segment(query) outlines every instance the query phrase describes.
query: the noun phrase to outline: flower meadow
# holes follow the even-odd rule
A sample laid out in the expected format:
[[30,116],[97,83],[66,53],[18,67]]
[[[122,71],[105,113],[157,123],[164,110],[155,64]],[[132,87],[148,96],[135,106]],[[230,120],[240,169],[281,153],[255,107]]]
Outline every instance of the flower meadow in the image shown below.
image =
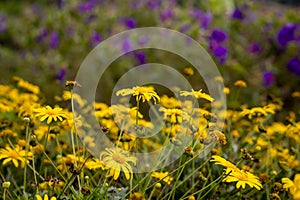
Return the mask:
[[[173,200],[182,199],[300,199],[300,87],[300,29],[299,4],[284,5],[270,1],[185,1],[179,0],[107,1],[103,0],[73,1],[56,0],[47,2],[23,1],[17,4],[7,1],[0,2],[0,60],[1,66],[0,99],[0,195],[3,200],[20,199],[54,200],[59,199],[128,199],[132,200],[159,199]],[[77,89],[89,91],[87,86],[75,80],[76,73],[85,57],[94,47],[114,34],[141,27],[163,27],[184,33],[201,44],[215,62],[221,75],[212,78],[214,85],[227,98],[222,102],[211,95],[203,79],[192,64],[171,53],[153,49],[141,49],[127,53],[112,63],[100,79],[94,101],[90,103],[78,93]],[[134,67],[147,63],[160,63],[174,67],[192,85],[193,89],[163,87],[156,84],[137,85],[113,91],[113,87],[121,76]],[[180,149],[178,158],[159,168],[147,169],[147,162],[136,155],[159,151],[168,145],[171,150]],[[89,134],[90,130],[98,130],[95,134],[109,139],[111,146]],[[121,45],[125,53],[133,47],[132,41],[127,40]],[[97,120],[97,128],[89,122],[89,117]],[[119,97],[119,102],[111,102],[112,95]],[[149,161],[159,166],[162,159]],[[172,157],[171,151],[158,156]],[[156,119],[162,123],[158,131]],[[225,100],[227,109],[220,109]],[[142,165],[143,171],[137,171]],[[130,102],[124,103],[126,97]]]

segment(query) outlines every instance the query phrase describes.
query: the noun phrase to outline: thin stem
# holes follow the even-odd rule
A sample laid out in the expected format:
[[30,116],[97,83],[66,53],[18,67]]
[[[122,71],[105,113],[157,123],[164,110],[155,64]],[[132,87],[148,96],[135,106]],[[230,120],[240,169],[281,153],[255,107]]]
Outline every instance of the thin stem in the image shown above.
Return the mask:
[[[27,163],[27,160],[29,144],[29,120],[26,124],[26,137],[25,135],[26,139],[25,154],[25,162]],[[27,176],[27,164],[24,166],[24,175],[23,179],[24,177],[23,184],[23,191],[24,195],[26,194],[26,190]]]
[[[77,129],[75,121],[74,103],[73,94],[73,90],[71,90],[71,102],[72,114],[74,127],[74,131],[78,130]],[[71,130],[71,139],[72,147],[74,158],[75,167],[77,168],[76,154],[74,140],[74,136],[72,128]],[[81,185],[79,176],[77,175],[79,190],[80,192],[81,190]],[[78,150],[78,154],[79,152],[79,148],[78,139],[76,135],[76,142]],[[77,158],[80,159],[80,157]]]

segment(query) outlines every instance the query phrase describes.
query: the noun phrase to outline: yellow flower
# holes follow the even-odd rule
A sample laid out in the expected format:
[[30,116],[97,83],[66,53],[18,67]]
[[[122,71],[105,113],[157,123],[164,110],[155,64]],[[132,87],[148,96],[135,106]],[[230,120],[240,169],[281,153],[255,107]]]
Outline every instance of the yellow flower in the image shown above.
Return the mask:
[[211,96],[207,94],[202,92],[202,89],[198,90],[200,91],[194,91],[193,88],[191,92],[189,91],[180,91],[180,95],[183,96],[193,96],[198,99],[203,99],[207,100],[211,102],[214,100]]
[[46,193],[43,197],[39,195],[36,195],[36,200],[56,200],[57,198],[56,197],[52,197],[49,199],[48,195]]
[[134,193],[130,195],[129,200],[145,200],[145,199],[143,195],[144,194],[142,194],[138,192],[134,192]]
[[249,119],[252,119],[253,116],[259,117],[262,116],[267,116],[269,114],[274,114],[275,112],[275,108],[273,108],[269,106],[266,106],[262,107],[256,107],[249,109],[243,109],[243,111],[239,114],[242,116],[248,116]]
[[190,76],[194,75],[194,71],[193,68],[189,68],[191,67],[187,68],[184,68],[183,72],[187,75]]
[[247,86],[246,82],[242,81],[243,80],[239,80],[235,82],[234,85],[234,86],[239,87],[246,88]]
[[211,160],[209,161],[211,162],[215,162],[215,164],[220,165],[221,165],[227,168],[226,170],[226,174],[227,174],[231,171],[239,170],[239,168],[234,165],[234,164],[219,156],[215,155],[213,155]]
[[102,170],[106,169],[106,168],[103,162],[98,159],[94,158],[93,159],[89,159],[85,164],[85,167],[89,169],[89,170],[93,170],[101,168]]
[[176,123],[182,123],[183,120],[188,120],[189,118],[189,117],[188,113],[185,112],[180,109],[175,109],[177,108],[172,109],[168,109],[161,107],[159,110],[159,111],[164,112],[164,119],[170,122],[171,123],[175,124]]
[[154,90],[154,88],[150,86],[136,86],[132,88],[128,88],[117,91],[116,95],[119,96],[119,95],[124,96],[131,95],[136,96],[136,100],[137,102],[141,100],[144,102],[147,101],[151,101],[149,100],[153,99],[155,104],[156,104],[156,101],[160,101],[160,98]]
[[41,116],[40,121],[43,121],[47,119],[47,124],[50,124],[53,120],[56,121],[58,120],[63,121],[63,118],[67,118],[66,114],[63,110],[62,108],[57,107],[53,109],[48,105],[48,106],[42,108],[34,109],[34,112],[38,113],[35,115],[36,117]]
[[293,181],[288,178],[282,178],[283,188],[284,188],[289,191],[292,195],[294,199],[295,200],[300,200],[300,174],[296,174],[294,178],[294,181]]
[[298,91],[296,91],[292,93],[292,97],[296,98],[300,98],[300,92]]
[[233,171],[222,181],[229,182],[237,182],[236,184],[236,188],[240,188],[242,186],[243,189],[245,189],[245,186],[248,185],[252,188],[254,187],[258,190],[259,190],[263,187],[262,186],[261,182],[260,182],[258,177],[249,172],[246,172],[242,170],[236,170],[238,171]]
[[180,108],[181,106],[181,104],[176,98],[172,97],[168,97],[167,95],[163,95],[160,99],[160,103],[163,107],[168,108]]
[[18,87],[24,88],[25,89],[35,94],[39,94],[40,92],[40,90],[38,86],[31,84],[28,82],[19,77],[13,77],[14,80],[18,82]]
[[102,160],[106,167],[109,168],[109,172],[108,177],[113,176],[113,179],[116,180],[118,179],[121,170],[123,171],[127,180],[130,178],[130,172],[132,175],[133,171],[131,165],[128,163],[131,162],[135,165],[136,165],[136,158],[128,155],[122,152],[122,149],[118,148],[105,148],[106,151],[101,153],[100,156],[100,160]]
[[237,182],[236,187],[236,188],[240,188],[242,185],[242,187],[244,190],[247,183],[252,189],[254,187],[259,190],[262,188],[261,182],[260,182],[258,177],[249,172],[244,172],[246,171],[241,170],[233,164],[220,156],[215,155],[211,157],[214,159],[210,161],[213,162],[217,162],[215,163],[223,166],[226,167],[225,174],[229,175],[225,177],[223,181],[226,182]]
[[172,184],[171,183],[173,179],[172,177],[168,176],[168,172],[152,172],[151,176],[158,179],[162,180],[168,184]]
[[[7,163],[11,161],[14,165],[16,167],[20,166],[18,161],[22,162],[21,163],[22,168],[23,167],[25,166],[26,158],[25,160],[26,154],[25,150],[23,150],[20,146],[16,145],[14,149],[8,146],[4,149],[5,148],[0,149],[0,160],[4,159],[4,162],[3,160],[2,165],[6,165]],[[28,159],[31,159],[32,154],[33,153],[29,152],[27,154]]]

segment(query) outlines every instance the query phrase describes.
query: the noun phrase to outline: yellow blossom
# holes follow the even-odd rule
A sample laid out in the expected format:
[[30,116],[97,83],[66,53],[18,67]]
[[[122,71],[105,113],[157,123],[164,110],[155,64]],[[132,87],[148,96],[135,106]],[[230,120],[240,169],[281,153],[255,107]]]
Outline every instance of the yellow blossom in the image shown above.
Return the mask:
[[152,99],[153,99],[155,104],[156,104],[156,101],[160,101],[160,98],[154,90],[154,88],[150,86],[136,86],[132,88],[130,88],[122,89],[118,91],[117,91],[116,95],[119,96],[119,95],[124,96],[131,95],[136,96],[136,100],[137,102],[141,100],[143,101],[141,102],[149,101]]
[[171,183],[173,180],[173,178],[167,174],[169,173],[167,172],[152,172],[151,175],[152,177],[162,180],[168,184],[172,184]]
[[239,80],[235,82],[234,85],[234,86],[239,87],[246,88],[247,86],[246,82],[242,81],[243,80]]
[[19,161],[21,162],[21,166],[23,167],[25,166],[25,162],[27,162],[27,159],[31,159],[32,155],[32,153],[28,151],[26,156],[26,151],[22,149],[19,145],[16,145],[14,149],[10,148],[12,147],[7,146],[5,149],[3,148],[0,149],[0,160],[4,159],[4,162],[3,160],[2,165],[6,165],[8,162],[12,162],[16,168],[17,166],[18,168],[19,164],[18,160]]
[[287,190],[289,190],[289,191],[292,195],[294,199],[295,200],[300,200],[300,174],[296,174],[293,181],[288,178],[282,178],[283,188]]
[[235,170],[237,171],[232,171],[229,175],[225,177],[223,181],[226,182],[237,182],[236,184],[236,188],[240,188],[242,186],[243,189],[245,189],[245,186],[248,185],[252,188],[254,187],[255,188],[258,190],[260,190],[262,187],[261,182],[260,182],[258,177],[249,172],[246,172],[242,170]]
[[211,102],[214,100],[211,96],[207,94],[202,92],[202,89],[198,90],[200,91],[194,91],[193,88],[191,92],[189,91],[180,91],[180,95],[183,96],[193,96],[198,99],[203,99],[207,100]]
[[40,120],[43,121],[47,119],[47,124],[50,124],[54,119],[55,123],[57,120],[63,121],[63,118],[67,118],[66,114],[63,110],[63,109],[59,107],[53,108],[49,107],[51,106],[46,106],[46,107],[35,109],[34,110],[37,114],[34,116],[39,117],[40,115]]
[[57,198],[56,197],[52,197],[49,199],[48,195],[46,193],[43,197],[37,194],[36,196],[36,200],[56,200]]
[[109,172],[108,177],[113,176],[113,179],[116,180],[118,179],[121,170],[123,171],[127,180],[129,180],[131,174],[133,173],[132,168],[129,163],[130,162],[136,165],[136,161],[137,159],[135,157],[129,156],[123,152],[122,153],[122,149],[118,148],[106,148],[104,152],[101,152],[100,156],[100,160],[103,161],[104,165],[108,168],[109,168]]

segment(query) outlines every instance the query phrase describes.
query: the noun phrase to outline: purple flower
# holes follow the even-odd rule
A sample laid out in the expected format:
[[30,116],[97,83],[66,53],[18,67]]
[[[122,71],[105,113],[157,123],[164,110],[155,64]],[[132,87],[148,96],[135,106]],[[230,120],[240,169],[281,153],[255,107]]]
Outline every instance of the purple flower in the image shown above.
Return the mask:
[[42,29],[40,33],[35,39],[36,42],[39,43],[43,41],[45,37],[49,34],[49,31],[46,29]]
[[65,0],[57,0],[57,6],[59,9],[63,9],[65,5]]
[[123,52],[126,53],[132,51],[133,47],[130,40],[128,39],[130,38],[126,38],[123,42],[122,47]]
[[161,6],[162,0],[148,0],[147,5],[149,8],[153,9],[157,9]]
[[280,45],[284,47],[291,41],[295,40],[295,31],[297,27],[295,24],[291,24],[289,23],[285,25],[278,31],[277,36],[277,40]]
[[135,52],[134,54],[136,58],[139,62],[140,64],[144,64],[148,61],[146,61],[146,56],[144,52]]
[[127,17],[129,18],[125,18],[122,20],[124,25],[129,29],[137,28],[136,27],[136,22],[134,18],[133,18]]
[[160,15],[160,17],[161,21],[165,21],[169,19],[172,19],[174,16],[173,10],[169,8],[167,10],[163,11]]
[[149,41],[150,40],[148,36],[145,36],[143,35],[139,37],[138,42],[139,45],[142,46],[146,45]]
[[221,30],[219,29],[213,29],[212,33],[211,34],[210,39],[217,42],[218,43],[220,43],[226,40],[227,40],[227,34]]
[[300,61],[298,57],[294,57],[290,59],[287,64],[287,69],[291,72],[298,76],[300,76]]
[[210,24],[211,24],[212,20],[212,14],[210,12],[206,12],[203,16],[201,20],[201,26],[203,29],[207,29]]
[[63,82],[66,74],[66,67],[64,67],[60,69],[56,76],[57,77],[55,78],[61,82]]
[[90,0],[90,1],[78,4],[78,10],[83,13],[87,13],[93,10],[94,6],[95,6],[95,2],[92,0]]
[[85,23],[90,23],[96,20],[97,20],[98,16],[94,14],[90,15],[85,18]]
[[212,20],[212,14],[209,12],[203,13],[199,8],[198,10],[197,8],[192,11],[192,16],[196,18],[196,19],[203,29],[207,29],[210,24],[211,24]]
[[246,17],[245,16],[241,9],[237,8],[232,12],[231,17],[233,19],[242,20]]
[[191,28],[190,24],[186,24],[182,26],[181,26],[179,30],[179,31],[183,33],[187,31]]
[[53,48],[57,48],[59,44],[59,36],[58,32],[54,31],[51,35],[50,40],[50,46]]
[[249,50],[250,52],[256,54],[254,53],[259,53],[261,50],[261,46],[257,43],[252,43],[251,45],[250,43]]
[[90,44],[91,46],[95,46],[99,44],[102,40],[102,38],[100,34],[95,31],[94,31],[91,36],[90,39]]
[[274,72],[266,72],[264,73],[263,74],[263,78],[262,76],[263,80],[262,78],[263,82],[263,86],[266,88],[267,88],[273,85],[275,81],[275,77],[273,73]]
[[0,33],[4,32],[7,28],[6,19],[6,15],[2,13],[0,15]]
[[227,47],[220,45],[216,43],[211,46],[211,50],[212,50],[214,55],[218,60],[220,64],[224,64],[227,58],[228,54],[228,52]]

